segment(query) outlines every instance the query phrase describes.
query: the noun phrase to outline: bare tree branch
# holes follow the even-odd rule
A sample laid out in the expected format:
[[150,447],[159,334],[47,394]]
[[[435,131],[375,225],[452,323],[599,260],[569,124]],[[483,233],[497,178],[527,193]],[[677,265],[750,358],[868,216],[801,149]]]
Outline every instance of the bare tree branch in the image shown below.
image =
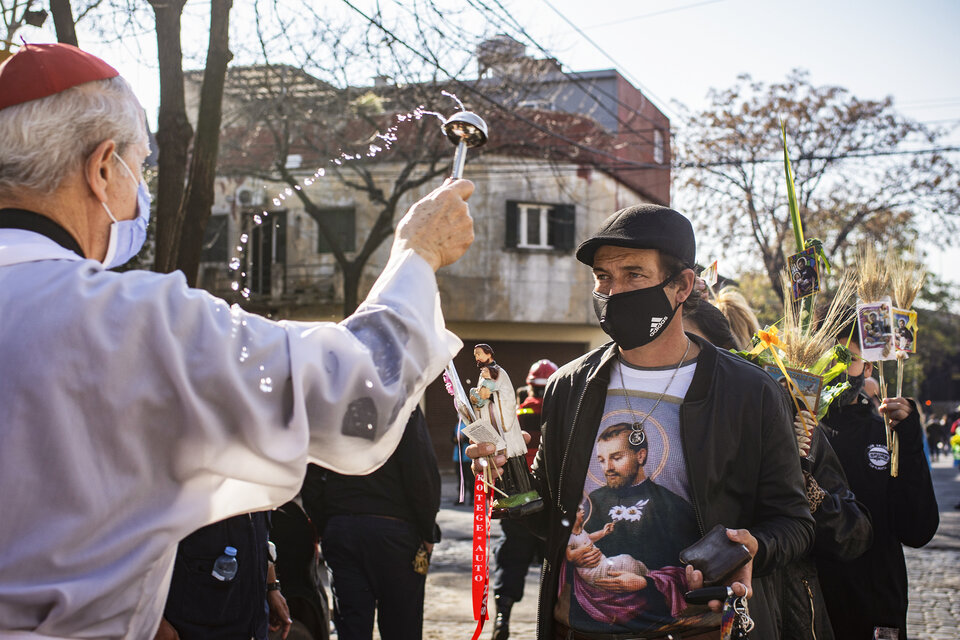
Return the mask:
[[811,85],[807,72],[793,71],[783,83],[764,85],[743,74],[732,88],[709,92],[710,107],[698,113],[686,114],[680,151],[684,164],[696,167],[685,171],[679,192],[689,200],[709,202],[709,214],[719,219],[703,226],[709,233],[719,234],[730,257],[759,258],[772,289],[780,295],[779,274],[787,256],[795,252],[786,204],[783,166],[769,160],[782,157],[781,118],[786,126],[805,235],[819,237],[841,261],[858,242],[877,240],[896,248],[913,242],[919,231],[935,222],[944,229],[956,229],[960,189],[957,170],[947,158],[932,153],[923,156],[890,154],[913,142],[935,143],[942,135],[898,114],[890,97],[880,101],[860,100],[841,87]]

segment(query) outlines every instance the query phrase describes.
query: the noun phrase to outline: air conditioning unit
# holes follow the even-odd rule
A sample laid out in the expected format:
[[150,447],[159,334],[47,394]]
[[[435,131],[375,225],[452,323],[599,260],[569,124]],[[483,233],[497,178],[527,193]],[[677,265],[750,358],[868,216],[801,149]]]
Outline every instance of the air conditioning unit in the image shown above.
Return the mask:
[[264,203],[264,198],[262,190],[258,190],[247,187],[241,187],[236,192],[236,202],[241,206],[247,207],[260,206]]

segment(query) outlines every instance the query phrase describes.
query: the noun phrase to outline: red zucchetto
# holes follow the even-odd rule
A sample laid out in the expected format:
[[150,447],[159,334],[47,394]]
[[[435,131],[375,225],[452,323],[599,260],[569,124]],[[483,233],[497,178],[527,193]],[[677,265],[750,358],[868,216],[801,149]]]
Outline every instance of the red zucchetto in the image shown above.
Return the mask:
[[49,96],[87,82],[115,77],[119,75],[118,71],[100,59],[71,45],[59,43],[49,44],[26,44],[15,54],[0,64],[0,109]]

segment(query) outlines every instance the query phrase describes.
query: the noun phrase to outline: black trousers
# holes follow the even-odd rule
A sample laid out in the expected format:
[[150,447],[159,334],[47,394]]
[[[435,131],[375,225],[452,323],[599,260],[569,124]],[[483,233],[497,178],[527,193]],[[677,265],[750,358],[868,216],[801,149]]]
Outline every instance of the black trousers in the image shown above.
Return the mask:
[[515,601],[522,599],[527,572],[531,564],[538,556],[542,557],[542,541],[535,536],[521,523],[509,520],[500,520],[503,534],[494,545],[494,567],[492,579],[495,596],[505,596]]
[[375,611],[382,640],[419,640],[422,634],[425,576],[414,571],[413,561],[421,541],[413,525],[397,519],[364,515],[331,516],[326,525],[322,537],[323,555],[331,570],[335,603],[334,620],[340,640],[368,640],[372,637]]
[[[468,504],[472,506],[474,501],[474,489],[475,477],[472,470],[471,461],[465,461],[460,463],[460,475],[463,479],[463,485],[464,503]],[[458,479],[458,492],[459,490],[459,477]]]

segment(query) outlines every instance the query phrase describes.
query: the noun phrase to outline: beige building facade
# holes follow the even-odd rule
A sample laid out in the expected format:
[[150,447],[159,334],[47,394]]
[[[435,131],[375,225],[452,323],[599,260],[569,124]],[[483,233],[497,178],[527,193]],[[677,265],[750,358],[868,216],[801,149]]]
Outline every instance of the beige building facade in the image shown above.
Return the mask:
[[[491,144],[468,155],[464,175],[477,185],[469,204],[475,221],[475,242],[463,258],[437,274],[441,300],[448,326],[466,345],[455,364],[467,386],[477,382],[471,346],[488,342],[516,387],[522,385],[531,363],[546,357],[560,365],[607,341],[592,310],[592,271],[574,258],[575,249],[614,211],[643,201],[669,205],[670,160],[669,120],[613,69],[578,75],[575,83],[553,63],[540,61],[549,73],[531,86],[537,100],[519,107],[523,122],[537,121],[539,129],[525,128],[502,113],[490,112]],[[421,175],[430,162],[448,163],[446,142],[400,136],[400,149],[386,149],[374,158],[340,158],[341,166],[310,142],[332,137],[334,145],[360,141],[374,133],[336,119],[293,118],[283,125],[300,131],[289,138],[284,167],[296,179],[296,186],[279,181],[276,153],[265,121],[250,120],[250,112],[287,111],[309,113],[312,103],[325,103],[333,88],[299,70],[282,67],[232,67],[224,97],[219,176],[198,279],[199,285],[230,301],[274,318],[339,321],[343,316],[344,274],[317,223],[320,218],[350,261],[362,250],[381,208],[367,190],[352,188],[335,175],[337,167],[357,182],[369,181],[389,197],[414,148],[431,149],[407,177]],[[451,401],[438,380],[426,393],[423,404],[442,466],[450,460],[456,417]],[[387,236],[365,263],[357,293],[361,301],[388,259],[391,239]],[[416,201],[442,182],[441,174],[400,197],[393,223]],[[201,74],[186,74],[188,114],[196,114]],[[498,78],[488,67],[477,86],[496,94]],[[528,60],[519,44],[500,64]],[[428,118],[413,132],[431,137]],[[363,172],[349,173],[349,162],[364,162]],[[356,91],[368,99],[384,86]]]
[[[590,168],[493,156],[480,156],[467,163],[465,174],[477,187],[469,205],[475,221],[475,241],[464,257],[438,274],[440,295],[447,324],[467,345],[456,364],[463,378],[475,381],[471,345],[481,342],[490,343],[516,386],[522,385],[530,364],[543,357],[562,363],[606,341],[591,306],[592,273],[574,258],[575,247],[616,210],[645,200],[641,196],[608,174]],[[232,301],[277,318],[336,321],[342,318],[343,283],[335,258],[323,245],[315,219],[307,212],[293,187],[253,180],[222,177],[217,180],[216,199],[205,242],[205,257],[199,276],[200,285]],[[347,187],[331,176],[316,177],[317,167],[294,168],[305,194],[327,215],[342,218],[343,246],[358,248],[370,232],[376,210],[363,193]],[[452,405],[441,384],[432,385],[423,403],[440,456],[450,451],[449,435],[456,423]],[[386,262],[390,247],[389,238],[373,254],[365,268],[359,293],[361,300]],[[398,205],[398,217],[440,181],[407,193]],[[399,168],[383,161],[375,173],[390,181]]]

